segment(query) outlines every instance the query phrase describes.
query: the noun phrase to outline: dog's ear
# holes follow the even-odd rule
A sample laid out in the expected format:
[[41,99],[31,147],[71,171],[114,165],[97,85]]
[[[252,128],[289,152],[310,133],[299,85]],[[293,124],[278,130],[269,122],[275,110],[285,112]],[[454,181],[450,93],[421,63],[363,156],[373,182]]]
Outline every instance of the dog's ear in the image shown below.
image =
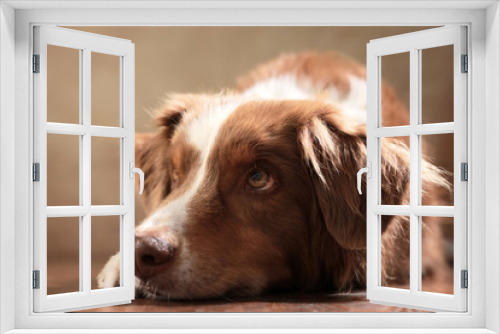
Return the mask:
[[152,133],[136,133],[135,136],[135,154],[136,166],[142,165],[143,156],[148,150],[151,145],[152,141],[156,134]]
[[[146,208],[147,208],[148,198],[152,191],[152,187],[153,183],[151,181],[154,177],[155,167],[155,160],[153,154],[156,134],[152,133],[135,133],[135,166],[141,169],[145,173],[144,188],[142,198]],[[136,190],[140,189],[139,188],[139,179],[140,178],[136,177]]]
[[[347,249],[366,249],[366,180],[364,175],[363,182],[363,194],[359,195],[356,184],[358,170],[366,166],[366,134],[364,125],[358,125],[346,119],[339,112],[329,111],[314,114],[303,127],[299,134],[299,143],[301,147],[303,158],[309,171],[321,217],[329,232],[341,246]],[[384,205],[397,205],[408,204],[409,198],[409,178],[410,174],[409,149],[401,140],[388,138],[387,142],[381,150],[381,168],[382,200]],[[447,184],[437,168],[429,163],[423,163],[424,175],[422,182],[424,190],[428,188],[430,183],[446,186]],[[393,216],[383,216],[382,224],[383,233],[392,220]],[[377,166],[372,166],[372,173],[376,173]]]
[[163,138],[170,140],[172,137],[177,127],[193,101],[195,101],[195,97],[190,94],[176,94],[171,96],[162,103],[160,107],[156,109],[154,118],[156,119],[158,125],[161,129],[161,133]]
[[169,165],[165,158],[172,137],[183,116],[186,112],[189,99],[186,95],[174,95],[160,105],[154,112],[154,117],[160,129],[159,133],[135,133],[135,154],[136,166],[142,169],[145,175],[144,188],[143,195],[141,196],[145,209],[148,211],[156,207],[166,196],[170,192]]

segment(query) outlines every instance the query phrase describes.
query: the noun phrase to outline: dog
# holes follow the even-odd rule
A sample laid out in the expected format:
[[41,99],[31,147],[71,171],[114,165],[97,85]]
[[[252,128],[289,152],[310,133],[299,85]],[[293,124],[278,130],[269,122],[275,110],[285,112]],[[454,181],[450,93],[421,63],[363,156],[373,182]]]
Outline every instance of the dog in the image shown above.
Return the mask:
[[[259,66],[238,80],[237,87],[217,94],[173,94],[154,113],[160,130],[154,134],[136,134],[136,163],[145,173],[143,203],[148,216],[136,229],[135,259],[136,293],[140,297],[162,299],[203,299],[230,296],[254,296],[268,292],[291,291],[316,291],[343,292],[366,288],[366,196],[357,194],[355,173],[366,165],[366,70],[362,65],[338,52],[286,54]],[[382,216],[382,285],[402,284],[409,279],[409,217]],[[409,143],[397,138],[386,138],[381,151],[382,205],[400,205],[409,204]],[[445,265],[439,233],[433,223],[423,229],[423,272],[432,274]],[[408,112],[389,85],[383,84],[381,89],[383,127],[410,123]],[[425,159],[422,164],[422,185],[426,204],[435,201],[434,190],[450,188],[439,168]],[[119,253],[110,259],[97,278],[101,288],[119,286]]]

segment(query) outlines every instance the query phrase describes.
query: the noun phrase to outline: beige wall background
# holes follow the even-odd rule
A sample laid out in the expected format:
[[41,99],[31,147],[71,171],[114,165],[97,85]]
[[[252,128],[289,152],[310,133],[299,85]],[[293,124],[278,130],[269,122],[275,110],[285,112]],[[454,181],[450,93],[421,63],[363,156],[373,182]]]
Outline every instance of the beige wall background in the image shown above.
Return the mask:
[[[157,105],[163,96],[171,92],[215,92],[234,85],[237,77],[245,73],[261,62],[267,61],[283,53],[310,50],[337,50],[364,64],[366,60],[366,44],[371,40],[421,30],[429,27],[69,27],[78,30],[131,40],[136,47],[136,105],[136,132],[156,131],[147,111]],[[453,81],[451,52],[450,46],[426,51],[423,55],[423,122],[453,121]],[[78,51],[52,47],[49,51],[49,88],[48,115],[49,121],[78,123]],[[48,166],[49,189],[48,194],[49,205],[79,205],[78,174],[78,139],[60,135],[49,135]],[[118,126],[119,117],[119,60],[112,56],[92,54],[92,117],[94,125]],[[119,143],[117,139],[97,138],[92,141],[92,204],[119,204]],[[77,257],[78,224],[49,224],[49,265],[65,260],[60,254],[73,259],[73,271],[78,269]],[[409,102],[409,56],[397,55],[383,60],[383,79],[392,86],[405,104]],[[110,217],[100,219],[99,233],[93,246],[95,257],[93,276],[110,256],[118,250],[117,228],[116,218]],[[429,138],[429,152],[437,164],[452,171],[452,136]],[[139,224],[145,215],[137,196],[136,207],[136,223]]]

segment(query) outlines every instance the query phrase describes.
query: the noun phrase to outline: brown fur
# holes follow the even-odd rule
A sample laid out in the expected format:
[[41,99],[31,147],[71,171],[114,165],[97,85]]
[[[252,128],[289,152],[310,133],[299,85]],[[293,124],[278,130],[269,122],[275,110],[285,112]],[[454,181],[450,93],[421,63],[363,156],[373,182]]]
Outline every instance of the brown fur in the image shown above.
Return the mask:
[[[356,192],[356,172],[366,165],[366,131],[364,126],[355,125],[337,108],[318,99],[307,101],[247,101],[239,105],[222,126],[209,157],[202,185],[186,207],[186,220],[181,232],[168,230],[162,222],[148,229],[137,230],[140,235],[158,231],[178,249],[168,269],[140,285],[139,289],[149,297],[210,298],[226,295],[253,295],[275,290],[344,291],[364,287],[366,283],[366,197]],[[333,86],[345,95],[349,92],[348,74],[364,77],[365,69],[353,61],[334,53],[321,54],[311,52],[298,55],[286,55],[261,66],[239,81],[237,92],[218,95],[176,95],[158,111],[159,134],[136,135],[136,165],[145,171],[144,207],[151,214],[183,195],[195,180],[195,175],[201,164],[200,153],[186,141],[186,127],[199,115],[211,107],[239,97],[240,92],[261,80],[282,73],[295,73],[299,79],[311,80],[327,88]],[[409,223],[406,217],[384,216],[382,220],[382,281],[383,285],[407,282],[409,270]],[[409,157],[407,143],[394,137],[387,140],[382,150],[382,204],[396,205],[409,204]],[[391,89],[383,85],[383,123],[388,126],[401,123],[408,119],[408,114]],[[437,187],[448,187],[439,170],[426,161],[423,165],[423,188],[427,193],[425,201],[433,201],[432,191]],[[273,177],[274,183],[270,189],[260,192],[248,188],[245,183],[248,173],[255,168],[265,170]],[[424,246],[424,272],[437,271],[444,263],[441,251]],[[424,226],[424,245],[441,246],[435,225]],[[188,275],[183,261],[191,262]],[[180,180],[172,182],[174,170]]]

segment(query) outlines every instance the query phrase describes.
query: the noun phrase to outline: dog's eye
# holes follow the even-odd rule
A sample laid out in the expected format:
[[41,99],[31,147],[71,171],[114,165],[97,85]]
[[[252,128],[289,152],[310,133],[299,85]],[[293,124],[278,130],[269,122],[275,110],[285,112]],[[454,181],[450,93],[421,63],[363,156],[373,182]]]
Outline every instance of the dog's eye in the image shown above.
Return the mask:
[[264,190],[268,189],[273,185],[274,181],[271,175],[265,171],[260,169],[256,169],[252,171],[251,171],[249,175],[247,180],[247,184],[253,189],[258,190]]

